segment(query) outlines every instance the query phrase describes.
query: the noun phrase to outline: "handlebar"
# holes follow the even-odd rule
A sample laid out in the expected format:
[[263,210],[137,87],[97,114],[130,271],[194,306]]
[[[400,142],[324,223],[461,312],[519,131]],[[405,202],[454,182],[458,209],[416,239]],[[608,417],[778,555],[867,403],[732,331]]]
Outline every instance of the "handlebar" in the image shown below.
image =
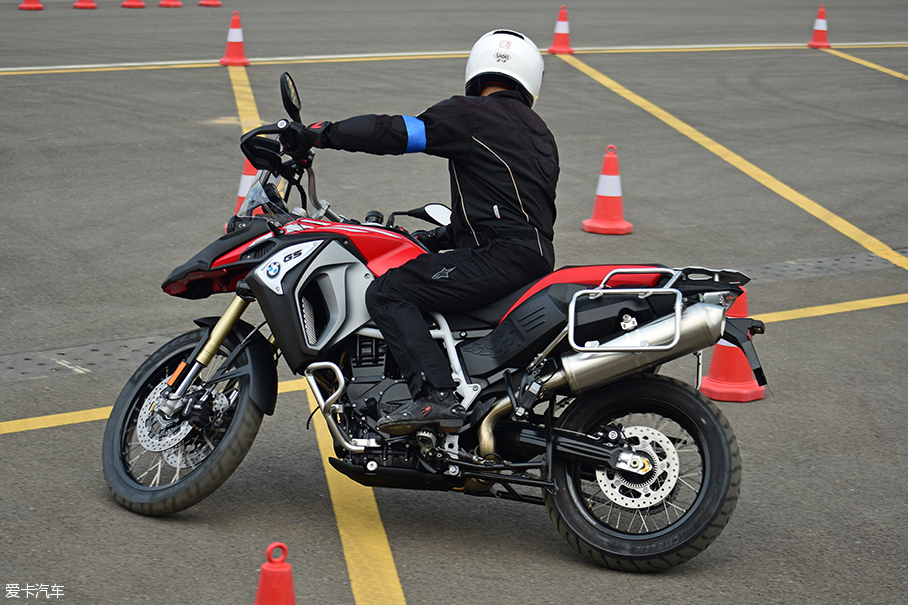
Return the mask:
[[[314,155],[310,149],[305,150],[305,156],[300,155],[300,150],[295,154],[288,153],[287,148],[280,139],[280,135],[289,130],[291,122],[283,118],[275,123],[261,126],[246,133],[241,137],[240,147],[243,153],[252,165],[259,170],[264,170],[274,175],[285,179],[295,186],[303,193],[301,182],[303,172],[307,173],[307,186],[310,199],[317,212],[314,218],[319,219],[323,217],[336,222],[347,222],[347,218],[330,209],[330,204],[317,196],[315,174],[312,168]],[[284,156],[289,156],[289,160],[284,160]]]
[[[281,139],[281,135],[288,132],[292,127],[293,123],[285,118],[275,123],[261,126],[242,135],[240,146],[242,151],[249,161],[256,169],[267,172],[276,177],[284,179],[299,190],[305,207],[306,201],[306,193],[303,189],[302,178],[304,171],[307,176],[308,197],[316,211],[311,218],[320,219],[325,218],[334,222],[354,222],[331,209],[328,202],[320,198],[317,193],[315,172],[312,167],[315,155],[310,147],[302,148],[297,147],[298,141],[294,139],[292,152]],[[396,216],[410,216],[441,226],[451,223],[451,210],[442,204],[429,204],[420,208],[399,212],[394,212],[389,215],[386,226],[392,227]],[[283,211],[288,212],[285,203]]]

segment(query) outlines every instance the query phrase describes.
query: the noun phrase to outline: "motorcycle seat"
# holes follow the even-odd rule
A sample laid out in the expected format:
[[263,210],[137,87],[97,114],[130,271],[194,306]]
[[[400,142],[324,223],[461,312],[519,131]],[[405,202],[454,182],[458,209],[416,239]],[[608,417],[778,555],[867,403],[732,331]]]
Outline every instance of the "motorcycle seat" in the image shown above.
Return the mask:
[[[597,287],[611,271],[621,268],[639,268],[643,267],[664,268],[662,264],[643,264],[641,265],[605,265],[565,266],[550,273],[500,299],[480,308],[464,311],[447,319],[453,328],[465,329],[472,323],[467,318],[474,320],[487,327],[493,327],[499,324],[509,313],[535,294],[552,285],[559,284],[573,284],[590,287]],[[658,273],[645,274],[620,274],[613,277],[608,285],[612,287],[654,287],[663,275]]]

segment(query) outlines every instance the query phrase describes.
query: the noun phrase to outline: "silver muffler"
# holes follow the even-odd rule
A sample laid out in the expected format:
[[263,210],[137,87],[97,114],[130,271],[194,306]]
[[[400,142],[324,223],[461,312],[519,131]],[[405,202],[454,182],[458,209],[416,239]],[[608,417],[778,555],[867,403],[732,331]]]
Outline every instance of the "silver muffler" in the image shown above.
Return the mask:
[[[603,352],[573,352],[563,354],[560,359],[562,368],[543,381],[542,390],[551,391],[567,385],[575,395],[656,366],[667,361],[713,346],[719,341],[725,326],[725,310],[723,306],[705,303],[697,303],[681,311],[677,324],[675,316],[670,315],[608,341],[602,346],[634,350]],[[497,448],[493,429],[499,419],[514,410],[510,400],[505,398],[498,401],[482,421],[478,434],[480,456],[485,457],[493,455]],[[476,479],[467,479],[464,490],[472,493],[488,491],[493,483]],[[669,349],[664,347],[677,339],[676,345]]]
[[[697,303],[683,310],[677,327],[674,316],[668,316],[624,334],[605,343],[609,347],[629,349],[633,350],[602,352],[572,352],[563,354],[560,359],[562,368],[550,376],[542,385],[543,390],[551,391],[566,385],[577,395],[602,385],[656,366],[671,360],[715,345],[723,333],[725,322],[725,310],[723,306],[705,303]],[[668,350],[663,347],[676,339],[676,328],[680,333],[677,344]]]

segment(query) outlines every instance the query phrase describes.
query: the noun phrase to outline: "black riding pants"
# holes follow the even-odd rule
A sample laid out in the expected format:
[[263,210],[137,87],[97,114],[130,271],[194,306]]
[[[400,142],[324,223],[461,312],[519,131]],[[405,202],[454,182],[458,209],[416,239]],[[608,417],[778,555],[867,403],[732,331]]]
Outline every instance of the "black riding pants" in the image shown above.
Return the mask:
[[465,311],[482,307],[503,297],[550,272],[551,268],[540,254],[517,240],[497,239],[477,248],[452,250],[447,252],[423,254],[377,278],[366,291],[366,304],[372,318],[384,336],[389,350],[401,368],[412,395],[416,397],[426,383],[437,389],[452,389],[456,386],[448,359],[431,334],[424,313],[433,311],[444,312]]

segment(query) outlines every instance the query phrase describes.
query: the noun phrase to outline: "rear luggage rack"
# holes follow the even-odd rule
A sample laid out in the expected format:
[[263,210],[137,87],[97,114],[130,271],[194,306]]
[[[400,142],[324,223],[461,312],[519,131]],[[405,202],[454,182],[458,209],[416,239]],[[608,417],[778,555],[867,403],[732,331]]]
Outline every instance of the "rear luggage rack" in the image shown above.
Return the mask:
[[[642,267],[640,268],[621,268],[610,271],[597,288],[578,291],[573,296],[569,305],[568,316],[568,342],[575,351],[595,353],[618,352],[664,351],[674,348],[679,342],[681,335],[682,293],[678,290],[670,287],[684,272],[666,268]],[[635,345],[610,345],[606,342],[602,344],[596,341],[589,341],[581,345],[575,341],[575,332],[577,325],[577,302],[582,297],[587,297],[591,300],[608,295],[617,295],[626,296],[634,293],[642,299],[653,295],[675,295],[673,337],[668,344],[654,344],[644,340]],[[608,288],[607,283],[615,274],[652,274],[658,273],[670,276],[665,288]],[[632,329],[623,334],[628,335],[632,333]]]

